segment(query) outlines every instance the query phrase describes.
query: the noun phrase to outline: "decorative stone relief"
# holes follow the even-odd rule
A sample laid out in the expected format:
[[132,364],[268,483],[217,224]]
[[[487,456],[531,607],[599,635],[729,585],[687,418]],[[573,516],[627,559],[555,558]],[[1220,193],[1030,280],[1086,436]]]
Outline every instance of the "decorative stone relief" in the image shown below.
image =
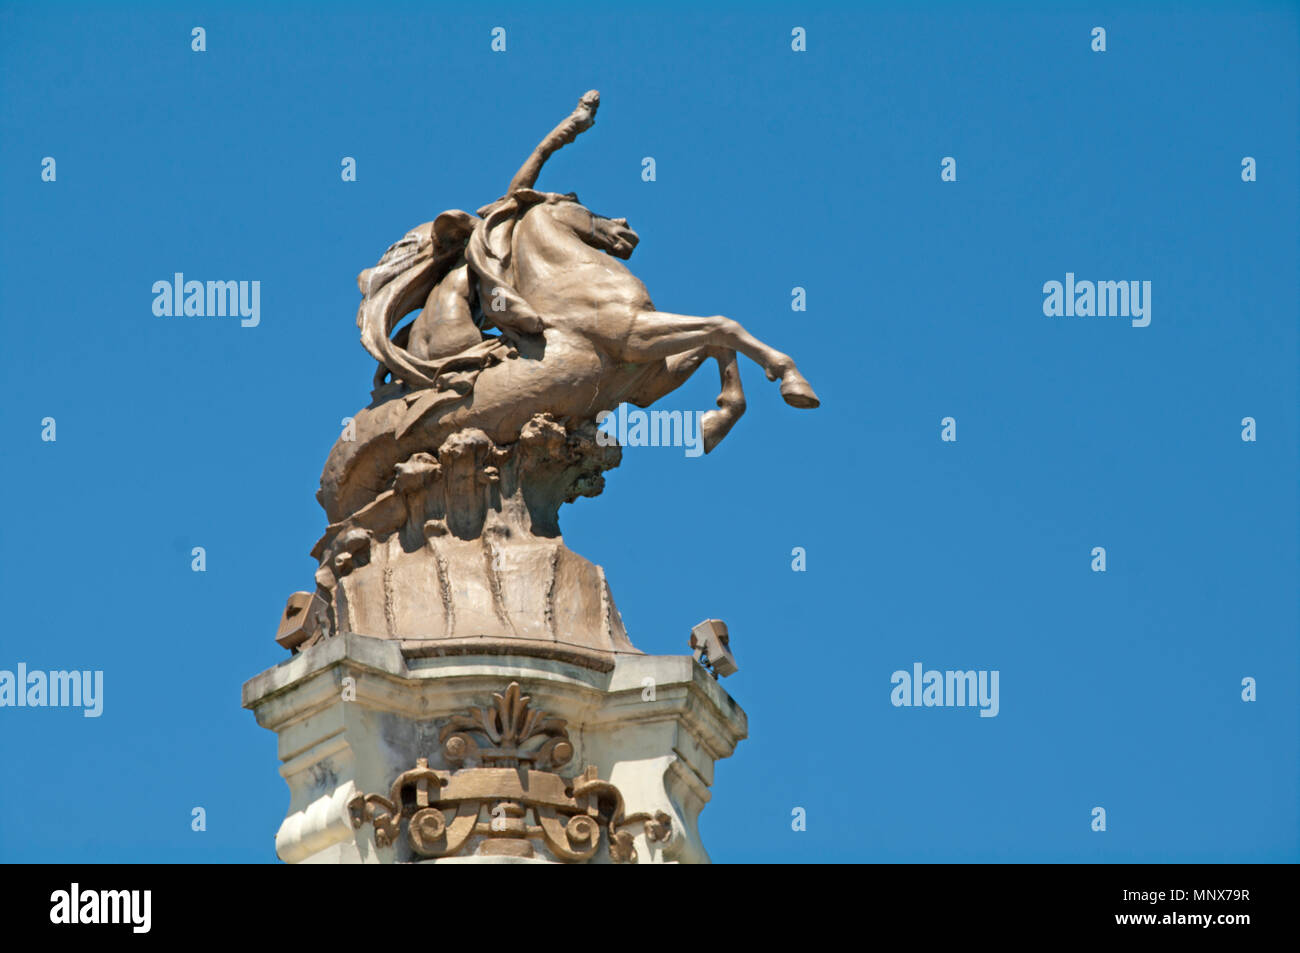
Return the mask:
[[634,835],[642,829],[651,844],[667,844],[672,836],[671,818],[664,812],[626,814],[623,796],[615,785],[600,779],[591,765],[572,779],[558,773],[575,755],[564,721],[532,706],[515,681],[501,694],[493,693],[493,705],[451,716],[438,729],[443,756],[453,770],[432,769],[426,757],[394,779],[388,795],[368,794],[354,796],[347,805],[354,829],[372,824],[377,847],[394,847],[405,825],[407,842],[417,858],[443,858],[470,852],[479,856],[545,857],[570,864],[595,858],[604,840],[613,863],[637,863]]

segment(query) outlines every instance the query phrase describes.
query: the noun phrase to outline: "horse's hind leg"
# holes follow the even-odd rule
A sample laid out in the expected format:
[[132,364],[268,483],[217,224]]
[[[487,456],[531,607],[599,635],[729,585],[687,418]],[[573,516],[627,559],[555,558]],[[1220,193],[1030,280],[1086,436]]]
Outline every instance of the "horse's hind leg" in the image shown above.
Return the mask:
[[709,411],[701,417],[700,428],[704,450],[707,454],[721,441],[744,412],[746,405],[735,351],[723,347],[705,346],[674,354],[664,359],[655,374],[644,379],[635,391],[629,394],[627,399],[638,406],[646,407],[681,386],[707,358],[714,358],[719,368],[721,389],[716,402],[719,409]]
[[[682,373],[683,382],[697,368],[702,360],[711,357],[715,359],[719,369],[721,390],[716,401],[718,409],[705,413],[701,419],[700,426],[705,452],[710,452],[727,434],[744,412],[746,404],[735,351],[729,348],[706,346],[695,351],[676,355],[665,360],[669,373]],[[687,361],[688,357],[693,358],[693,364]]]
[[791,358],[754,337],[738,322],[723,316],[697,316],[654,311],[637,313],[630,332],[622,343],[624,360],[645,361],[664,358],[702,346],[718,347],[742,353],[763,367],[769,380],[781,380],[781,396],[792,406],[803,408],[816,408],[820,402],[812,388],[799,372]]

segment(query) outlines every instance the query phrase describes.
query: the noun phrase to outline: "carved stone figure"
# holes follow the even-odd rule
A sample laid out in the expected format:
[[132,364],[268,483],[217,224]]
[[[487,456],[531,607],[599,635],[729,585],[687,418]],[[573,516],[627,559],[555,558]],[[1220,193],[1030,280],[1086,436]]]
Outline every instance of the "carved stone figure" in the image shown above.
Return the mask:
[[700,421],[705,452],[711,451],[736,423],[746,407],[737,366],[737,352],[759,363],[792,407],[817,408],[819,400],[790,357],[757,339],[730,317],[675,314],[656,310],[644,285],[623,264],[640,240],[625,219],[600,216],[583,206],[576,195],[536,191],[534,186],[546,158],[593,125],[600,97],[594,89],[531,153],[502,197],[472,214],[452,209],[411,230],[357,279],[363,296],[357,317],[362,343],[378,362],[371,401],[328,454],[318,495],[330,524],[312,552],[319,561],[316,594],[301,594],[287,607],[280,641],[295,650],[343,631],[400,640],[407,657],[475,652],[528,652],[608,670],[616,653],[633,653],[601,569],[564,547],[557,518],[561,504],[603,491],[603,471],[619,465],[621,449],[596,441],[596,416],[625,402],[644,408],[675,389],[711,357],[721,373],[717,406]]

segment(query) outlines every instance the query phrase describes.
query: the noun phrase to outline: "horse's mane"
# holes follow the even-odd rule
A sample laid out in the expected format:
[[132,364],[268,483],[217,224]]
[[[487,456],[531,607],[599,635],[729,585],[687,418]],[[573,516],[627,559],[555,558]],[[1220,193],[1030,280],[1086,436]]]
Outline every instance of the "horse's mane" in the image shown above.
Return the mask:
[[[513,277],[514,240],[516,227],[525,214],[536,205],[548,201],[568,200],[569,196],[520,188],[490,204],[479,209],[479,217],[464,250],[466,259],[491,301],[481,301],[486,320],[493,320],[493,314],[504,313],[522,319],[529,324],[539,321],[540,315],[514,286]],[[494,321],[504,334],[510,334],[509,329]]]

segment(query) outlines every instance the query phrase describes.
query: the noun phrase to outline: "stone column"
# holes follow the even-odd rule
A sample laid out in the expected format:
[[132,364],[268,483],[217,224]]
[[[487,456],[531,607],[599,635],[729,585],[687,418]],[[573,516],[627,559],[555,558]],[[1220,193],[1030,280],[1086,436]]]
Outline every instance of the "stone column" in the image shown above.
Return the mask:
[[276,853],[288,863],[634,862],[639,863],[708,863],[696,822],[708,799],[715,761],[730,755],[747,732],[746,714],[693,657],[616,653],[611,664],[595,667],[561,659],[505,654],[428,655],[403,648],[401,641],[344,633],[318,642],[245,683],[242,704],[278,736],[280,770],[292,793],[288,814],[276,836]]

